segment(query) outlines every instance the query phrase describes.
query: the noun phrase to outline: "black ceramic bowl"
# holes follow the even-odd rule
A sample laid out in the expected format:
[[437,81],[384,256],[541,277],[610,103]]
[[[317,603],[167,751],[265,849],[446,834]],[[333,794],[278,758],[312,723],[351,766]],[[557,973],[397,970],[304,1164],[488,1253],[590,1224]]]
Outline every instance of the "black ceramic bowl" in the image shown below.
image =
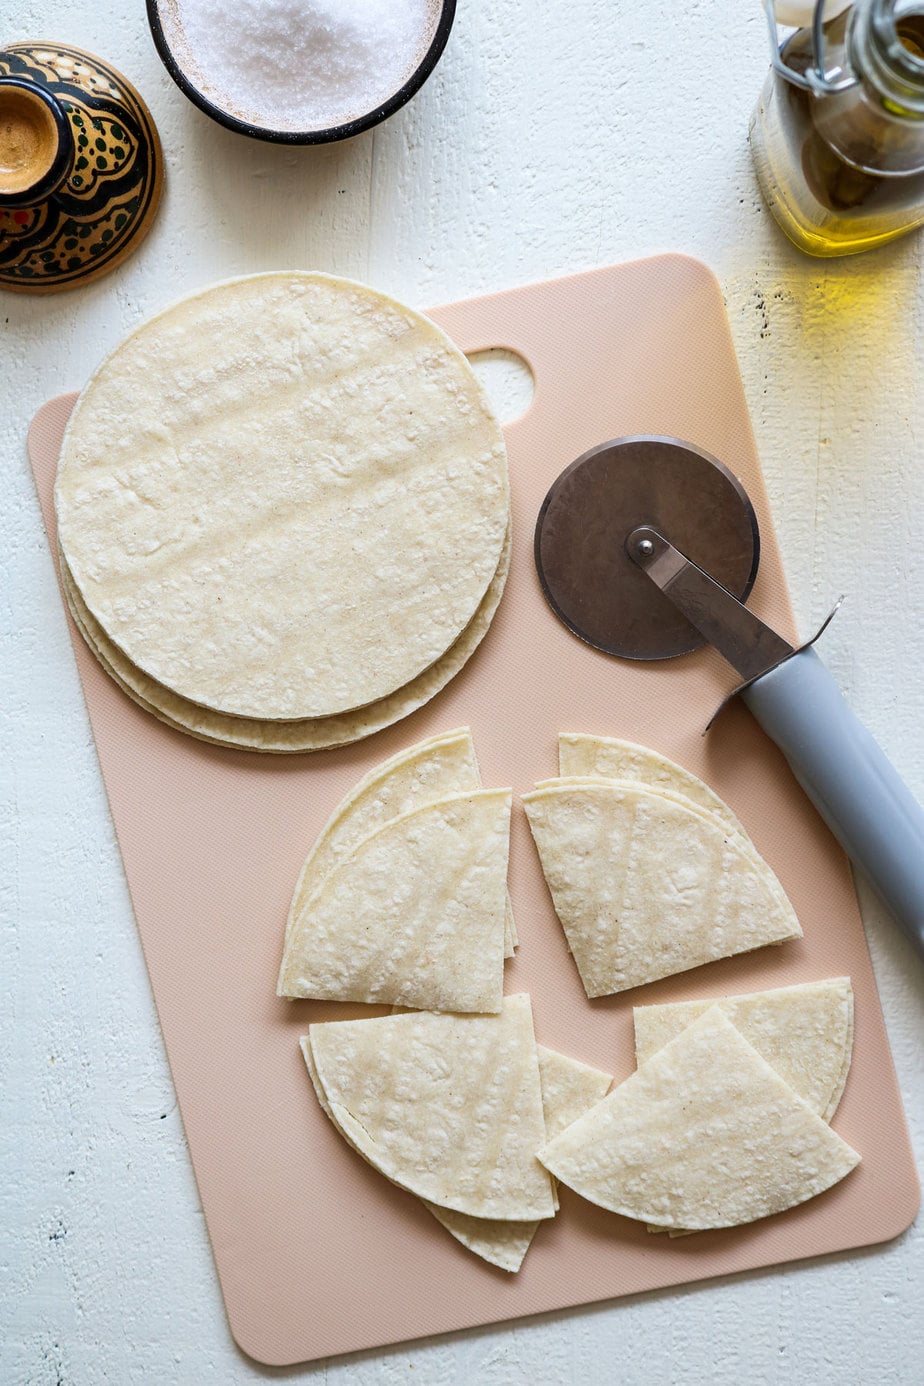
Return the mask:
[[442,0],[439,17],[431,43],[422,60],[406,82],[385,101],[360,117],[326,129],[316,128],[307,131],[277,130],[258,125],[234,115],[217,105],[197,88],[168,42],[161,19],[161,0],[146,0],[149,24],[157,51],[171,77],[188,99],[214,120],[229,129],[256,139],[278,143],[308,145],[326,143],[346,139],[364,132],[391,116],[412,98],[428,78],[442,55],[454,21],[456,0]]

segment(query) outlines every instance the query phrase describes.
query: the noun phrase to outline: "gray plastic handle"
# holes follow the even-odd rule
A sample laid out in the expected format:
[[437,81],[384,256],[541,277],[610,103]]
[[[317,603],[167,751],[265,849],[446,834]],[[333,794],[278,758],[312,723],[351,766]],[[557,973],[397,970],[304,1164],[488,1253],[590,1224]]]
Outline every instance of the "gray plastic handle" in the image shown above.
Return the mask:
[[741,696],[763,729],[782,750],[794,774],[841,845],[870,882],[909,939],[924,957],[924,812],[874,739],[850,710],[827,668],[811,648],[803,649],[742,691]]

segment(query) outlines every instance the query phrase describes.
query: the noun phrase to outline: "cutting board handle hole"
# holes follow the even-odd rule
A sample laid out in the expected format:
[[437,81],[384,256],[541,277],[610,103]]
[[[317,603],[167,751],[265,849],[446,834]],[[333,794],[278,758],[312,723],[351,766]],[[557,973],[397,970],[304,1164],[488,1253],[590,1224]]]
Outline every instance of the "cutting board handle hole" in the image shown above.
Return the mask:
[[532,403],[535,386],[534,376],[528,362],[519,354],[509,349],[499,347],[467,354],[468,359],[498,418],[503,425],[509,425],[521,418],[527,411]]

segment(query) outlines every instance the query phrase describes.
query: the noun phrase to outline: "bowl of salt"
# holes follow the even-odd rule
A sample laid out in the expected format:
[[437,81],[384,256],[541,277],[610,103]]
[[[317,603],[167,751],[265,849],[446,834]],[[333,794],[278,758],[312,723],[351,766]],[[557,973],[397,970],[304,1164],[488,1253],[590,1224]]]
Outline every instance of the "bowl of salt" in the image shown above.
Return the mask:
[[453,23],[456,0],[147,0],[148,18],[156,48],[171,77],[189,99],[214,120],[231,129],[254,138],[289,144],[318,144],[349,138],[383,121],[410,100],[428,78],[443,52]]

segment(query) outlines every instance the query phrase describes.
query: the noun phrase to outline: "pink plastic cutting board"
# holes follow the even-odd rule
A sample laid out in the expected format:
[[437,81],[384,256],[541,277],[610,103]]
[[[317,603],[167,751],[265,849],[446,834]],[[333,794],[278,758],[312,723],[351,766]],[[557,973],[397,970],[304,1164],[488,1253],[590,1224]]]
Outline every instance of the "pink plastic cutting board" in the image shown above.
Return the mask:
[[[527,358],[537,383],[529,412],[508,428],[515,547],[510,581],[492,628],[466,669],[426,707],[393,728],[345,749],[285,758],[224,750],[170,730],[134,705],[103,672],[73,627],[71,633],[233,1335],[243,1350],[266,1364],[285,1364],[880,1242],[907,1228],[920,1198],[896,1081],[847,862],[772,746],[741,707],[732,707],[705,740],[700,733],[733,679],[717,655],[705,651],[657,666],[616,661],[581,644],[555,619],[542,598],[532,563],[533,528],[541,500],[559,471],[591,445],[619,435],[654,432],[688,439],[722,459],[741,477],[758,512],[764,552],[751,606],[791,638],[795,631],[719,287],[703,265],[666,255],[455,304],[432,314],[467,352],[506,346]],[[524,790],[555,772],[558,730],[614,734],[652,745],[704,777],[731,805],[783,882],[804,927],[804,940],[719,963],[616,997],[587,1002],[549,900],[520,806],[514,809],[510,880],[521,946],[507,973],[507,991],[531,992],[539,1041],[625,1077],[633,1069],[632,1004],[716,995],[850,973],[857,997],[854,1065],[833,1126],[863,1155],[863,1164],[836,1188],[798,1209],[744,1228],[669,1240],[562,1191],[560,1216],[541,1228],[518,1276],[493,1269],[456,1244],[416,1199],[388,1184],[341,1141],[316,1104],[297,1043],[311,1021],[370,1013],[368,1008],[277,1000],[275,986],[287,906],[304,855],[334,806],[363,773],[408,744],[462,723],[472,726],[485,784]],[[56,551],[52,490],[60,438],[75,396],[62,396],[38,412],[28,442],[53,555]]]

